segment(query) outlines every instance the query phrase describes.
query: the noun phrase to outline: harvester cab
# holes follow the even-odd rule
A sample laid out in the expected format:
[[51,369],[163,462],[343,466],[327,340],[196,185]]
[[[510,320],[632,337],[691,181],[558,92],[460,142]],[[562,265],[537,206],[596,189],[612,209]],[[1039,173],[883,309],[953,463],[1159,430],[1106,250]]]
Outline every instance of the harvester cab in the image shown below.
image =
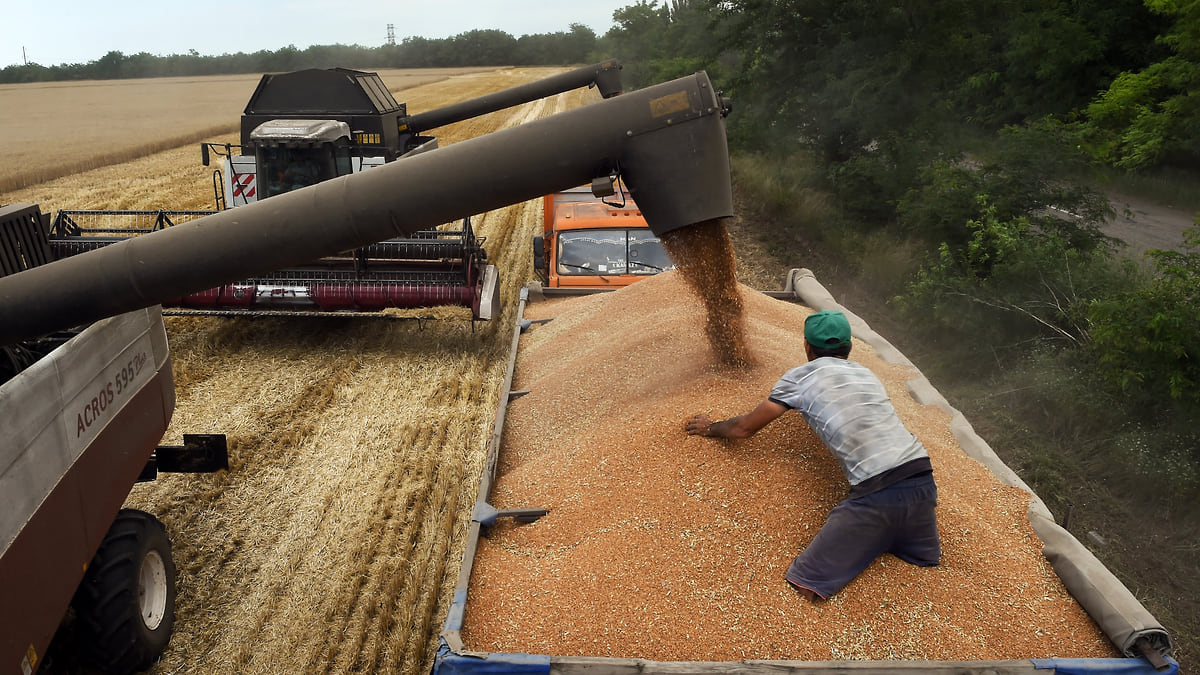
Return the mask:
[[236,207],[344,175],[348,175],[398,159],[403,154],[437,148],[437,139],[401,129],[408,118],[406,104],[398,103],[377,73],[338,68],[264,74],[243,111],[240,128],[240,144],[202,143],[202,164],[209,166],[213,154],[222,158],[222,168],[214,172],[214,190],[217,209]]
[[349,126],[343,122],[331,120],[272,120],[261,125],[252,132],[251,139],[255,146],[255,159],[264,180],[260,182],[262,199],[284,193],[352,173],[349,140]]

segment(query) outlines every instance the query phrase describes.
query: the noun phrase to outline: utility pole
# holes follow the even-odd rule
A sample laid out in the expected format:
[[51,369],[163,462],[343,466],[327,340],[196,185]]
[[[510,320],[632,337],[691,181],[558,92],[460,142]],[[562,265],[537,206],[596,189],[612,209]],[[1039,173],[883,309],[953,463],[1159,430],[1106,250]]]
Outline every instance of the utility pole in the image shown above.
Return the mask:
[[25,66],[29,65],[28,64],[28,61],[26,53],[26,49],[25,46],[22,46],[23,61]]
[[387,43],[390,47],[395,45],[395,37],[394,24],[388,22],[387,27]]

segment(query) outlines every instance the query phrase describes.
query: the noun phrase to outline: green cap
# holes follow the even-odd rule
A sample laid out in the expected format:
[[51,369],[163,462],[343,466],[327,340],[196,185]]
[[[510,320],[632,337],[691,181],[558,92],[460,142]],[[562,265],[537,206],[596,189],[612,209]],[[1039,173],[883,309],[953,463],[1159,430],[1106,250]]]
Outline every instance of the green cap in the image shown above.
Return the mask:
[[847,318],[841,311],[823,310],[808,316],[805,321],[804,334],[806,341],[815,347],[825,349],[836,349],[851,344],[851,329]]

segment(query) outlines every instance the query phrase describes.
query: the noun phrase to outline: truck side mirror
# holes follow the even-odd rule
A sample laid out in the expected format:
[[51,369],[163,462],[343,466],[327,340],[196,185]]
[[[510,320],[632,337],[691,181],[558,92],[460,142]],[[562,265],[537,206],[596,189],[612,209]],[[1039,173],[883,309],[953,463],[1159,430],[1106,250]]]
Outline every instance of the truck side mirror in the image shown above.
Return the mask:
[[544,240],[542,236],[533,236],[533,263],[534,269],[541,270],[545,269],[545,257]]
[[207,143],[201,143],[201,148],[202,166],[209,166],[210,160],[209,148]]

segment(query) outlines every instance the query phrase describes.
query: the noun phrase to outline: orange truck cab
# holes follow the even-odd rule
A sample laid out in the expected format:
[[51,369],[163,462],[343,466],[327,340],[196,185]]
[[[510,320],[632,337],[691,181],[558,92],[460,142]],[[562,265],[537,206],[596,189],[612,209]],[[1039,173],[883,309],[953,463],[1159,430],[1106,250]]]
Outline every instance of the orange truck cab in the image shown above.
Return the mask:
[[593,196],[589,187],[583,186],[544,196],[544,233],[533,238],[534,271],[546,288],[613,289],[626,286],[638,280],[675,267],[659,239],[652,233],[636,204],[626,196],[622,201],[606,201]]

